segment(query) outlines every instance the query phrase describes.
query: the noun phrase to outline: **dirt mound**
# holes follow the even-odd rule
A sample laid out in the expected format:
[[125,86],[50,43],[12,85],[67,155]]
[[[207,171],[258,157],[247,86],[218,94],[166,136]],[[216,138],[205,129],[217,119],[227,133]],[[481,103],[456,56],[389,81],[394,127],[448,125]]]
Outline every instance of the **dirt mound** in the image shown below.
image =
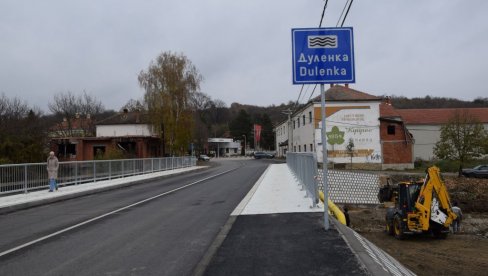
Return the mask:
[[468,212],[488,212],[488,179],[467,178],[463,177],[444,177],[444,180],[449,192],[452,201],[457,201],[462,210]]
[[384,250],[395,258],[415,273],[419,275],[485,275],[488,270],[488,228],[488,213],[469,212],[465,212],[465,218],[461,225],[461,234],[451,235],[445,240],[438,240],[426,235],[424,236],[420,235],[412,236],[404,240],[397,240],[392,236],[387,235],[385,231],[385,220],[386,208],[380,206],[367,208],[360,208],[352,206],[348,206],[351,223],[353,229]]

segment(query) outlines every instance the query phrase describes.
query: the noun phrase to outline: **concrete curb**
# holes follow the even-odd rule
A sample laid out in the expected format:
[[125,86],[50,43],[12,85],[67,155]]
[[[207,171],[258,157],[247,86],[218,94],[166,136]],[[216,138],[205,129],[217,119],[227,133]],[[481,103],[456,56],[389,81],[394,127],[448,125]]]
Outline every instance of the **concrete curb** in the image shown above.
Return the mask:
[[226,238],[238,216],[231,215],[226,222],[209,247],[200,261],[195,267],[192,274],[194,276],[199,276],[204,275],[205,272],[212,259]]
[[361,263],[371,275],[402,275],[411,276],[416,275],[388,254],[350,228],[342,224],[330,215],[329,217],[331,222],[332,221],[339,233],[351,249]]
[[152,178],[148,179],[129,181],[128,182],[104,187],[96,187],[92,189],[83,191],[76,192],[51,198],[36,200],[31,201],[13,205],[9,206],[0,207],[0,215],[2,215],[22,210],[53,203],[72,199],[94,194],[107,191],[118,189],[140,184],[152,180],[162,179],[170,177],[187,173],[191,171],[196,171],[204,169],[209,167],[196,167],[195,169],[188,171],[179,172],[171,174],[160,176],[156,176]]

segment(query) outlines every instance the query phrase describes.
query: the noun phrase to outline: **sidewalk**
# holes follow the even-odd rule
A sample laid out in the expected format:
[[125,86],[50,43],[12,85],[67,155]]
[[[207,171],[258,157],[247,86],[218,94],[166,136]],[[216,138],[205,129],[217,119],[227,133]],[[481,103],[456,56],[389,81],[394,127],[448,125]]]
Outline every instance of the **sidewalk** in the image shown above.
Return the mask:
[[388,275],[415,275],[386,253],[349,228],[330,217],[330,228],[327,232],[323,228],[324,215],[322,205],[312,208],[312,200],[305,197],[305,193],[292,175],[286,164],[274,164],[269,167],[234,211],[229,220],[195,271],[195,275]]
[[194,166],[196,167],[191,167],[145,174],[113,179],[77,185],[65,186],[59,188],[58,191],[48,192],[48,189],[26,193],[11,195],[0,197],[0,214],[8,213],[16,210],[23,209],[46,204],[67,199],[74,198],[107,190],[115,189],[120,187],[132,185],[145,180],[172,175],[179,174],[203,168],[202,166]]

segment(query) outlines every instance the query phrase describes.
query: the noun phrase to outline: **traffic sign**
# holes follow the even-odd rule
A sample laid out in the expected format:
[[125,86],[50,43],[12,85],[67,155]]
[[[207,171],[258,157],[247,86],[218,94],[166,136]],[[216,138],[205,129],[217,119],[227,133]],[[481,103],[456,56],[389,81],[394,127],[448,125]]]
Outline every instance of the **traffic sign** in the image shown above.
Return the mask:
[[352,27],[342,27],[340,28],[298,28],[292,29],[293,79],[293,84],[348,83],[355,83],[354,58],[353,31]]

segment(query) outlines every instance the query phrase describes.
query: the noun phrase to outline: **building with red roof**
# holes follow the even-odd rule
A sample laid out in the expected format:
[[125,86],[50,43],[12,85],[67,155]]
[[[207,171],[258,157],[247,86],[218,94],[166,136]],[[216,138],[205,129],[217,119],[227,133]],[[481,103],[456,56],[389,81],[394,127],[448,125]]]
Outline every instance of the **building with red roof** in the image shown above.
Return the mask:
[[[360,91],[351,88],[347,86],[335,85],[325,92],[326,108],[326,125],[328,162],[338,167],[373,169],[398,169],[413,168],[413,142],[412,135],[407,130],[401,117],[391,105],[382,102],[382,98]],[[275,127],[277,155],[284,156],[287,151],[300,152],[315,152],[319,162],[322,162],[321,123],[321,105],[319,96],[308,102],[305,106],[291,114],[290,119],[280,123]],[[352,151],[347,151],[347,145],[352,143],[354,146]]]
[[441,127],[448,123],[449,119],[453,117],[457,113],[463,114],[465,113],[482,123],[487,130],[488,128],[488,108],[442,108],[438,109],[396,109],[396,111],[403,119],[407,128],[415,140],[414,149],[414,159],[430,160],[435,158],[433,151],[435,144],[440,141]]

